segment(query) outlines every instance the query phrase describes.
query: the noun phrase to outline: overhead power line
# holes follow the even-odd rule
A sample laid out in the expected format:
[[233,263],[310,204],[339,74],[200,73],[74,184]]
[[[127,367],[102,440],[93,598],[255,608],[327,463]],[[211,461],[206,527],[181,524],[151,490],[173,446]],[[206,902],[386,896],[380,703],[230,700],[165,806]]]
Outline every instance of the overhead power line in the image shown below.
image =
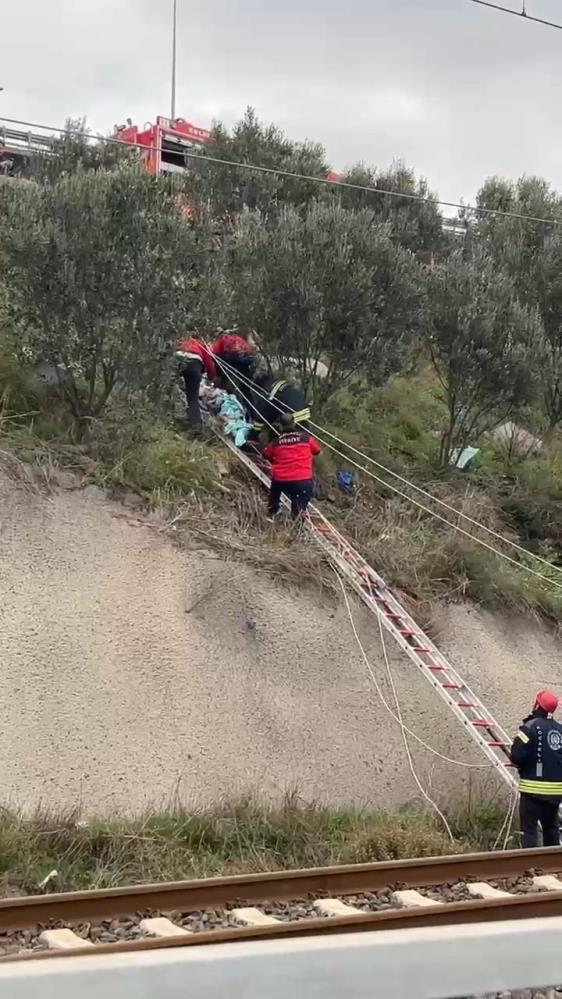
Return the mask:
[[505,13],[530,21],[554,28],[562,30],[562,24],[553,22],[528,14],[523,5],[523,9],[519,11],[490,2],[490,0],[469,0],[471,2]]
[[[519,213],[452,202],[394,190],[389,190],[343,181],[334,181],[327,178],[303,174],[272,167],[268,167],[215,157],[193,152],[182,150],[185,159],[282,177],[295,180],[314,183],[332,188],[360,191],[372,195],[386,196],[391,198],[408,200],[420,203],[459,209],[465,212],[494,217],[502,217],[557,226],[562,226],[562,220]],[[0,116],[0,122],[66,135],[84,137],[84,133],[79,130],[57,127]],[[156,151],[156,147],[136,142],[125,142],[114,137],[92,136],[85,137],[93,141],[117,145],[121,148],[134,147],[146,152]]]

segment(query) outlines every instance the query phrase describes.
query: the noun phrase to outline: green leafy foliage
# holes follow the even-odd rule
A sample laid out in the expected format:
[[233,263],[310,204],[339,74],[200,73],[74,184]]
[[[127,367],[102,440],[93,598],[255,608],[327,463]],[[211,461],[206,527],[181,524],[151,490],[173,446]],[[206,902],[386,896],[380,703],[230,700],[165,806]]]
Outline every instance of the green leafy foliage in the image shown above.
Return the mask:
[[487,245],[494,258],[513,278],[521,302],[537,308],[543,325],[544,337],[539,375],[548,432],[552,434],[562,419],[562,241],[560,226],[562,222],[562,199],[543,178],[525,176],[515,183],[495,177],[488,179],[479,193],[478,202],[482,207],[495,208],[541,219],[553,219],[558,225],[518,219],[488,216],[478,221],[476,228],[479,236]]
[[[306,390],[311,389],[320,404],[357,372],[380,384],[403,366],[415,335],[422,329],[425,313],[425,291],[423,275],[413,256],[393,241],[387,228],[378,224],[372,212],[349,212],[339,206],[313,202],[303,213],[292,207],[283,208],[275,222],[268,225],[258,213],[246,213],[241,219],[228,252],[227,267],[237,314],[260,331],[264,349],[284,369],[295,363],[300,381]],[[321,363],[326,366],[325,374],[318,369]]]
[[85,119],[79,118],[68,118],[65,122],[65,131],[51,139],[51,150],[48,155],[40,154],[32,157],[24,174],[28,178],[44,183],[54,182],[61,177],[78,172],[88,171],[109,170],[130,161],[134,161],[138,155],[135,149],[124,145],[120,146],[116,144],[91,135]]
[[424,178],[416,178],[414,171],[398,160],[388,170],[378,170],[360,163],[349,169],[342,177],[343,182],[382,191],[398,192],[414,197],[409,198],[351,190],[343,188],[339,192],[340,202],[343,207],[353,210],[365,208],[373,212],[379,221],[389,223],[393,234],[403,246],[415,252],[430,251],[438,253],[443,247],[442,219],[437,204],[431,201],[434,196]]
[[177,193],[171,185],[134,167],[111,172],[89,173],[78,171],[42,187],[34,186],[5,196],[0,204],[0,222],[8,272],[9,305],[15,319],[25,331],[25,346],[33,356],[56,363],[61,386],[79,425],[101,412],[118,380],[132,387],[145,387],[153,396],[158,395],[168,364],[170,344],[176,330],[181,329],[197,286],[204,247],[178,210]]
[[[203,204],[209,206],[214,218],[231,219],[247,209],[258,210],[267,215],[275,214],[285,204],[303,205],[318,196],[318,184],[286,177],[276,173],[263,173],[233,166],[217,166],[193,160],[189,163],[191,173],[190,186]],[[252,108],[248,108],[244,116],[234,127],[230,135],[221,123],[215,125],[210,140],[201,154],[233,163],[247,164],[309,176],[325,177],[329,171],[323,147],[317,143],[291,141],[275,124],[265,125],[260,122]]]
[[542,327],[536,312],[519,303],[511,279],[496,267],[491,257],[481,251],[469,256],[458,250],[449,258],[446,268],[434,274],[431,284],[432,331],[430,345],[432,360],[441,385],[448,412],[448,423],[441,440],[441,463],[447,466],[453,453],[515,413],[532,398],[535,386],[536,362],[542,351]]

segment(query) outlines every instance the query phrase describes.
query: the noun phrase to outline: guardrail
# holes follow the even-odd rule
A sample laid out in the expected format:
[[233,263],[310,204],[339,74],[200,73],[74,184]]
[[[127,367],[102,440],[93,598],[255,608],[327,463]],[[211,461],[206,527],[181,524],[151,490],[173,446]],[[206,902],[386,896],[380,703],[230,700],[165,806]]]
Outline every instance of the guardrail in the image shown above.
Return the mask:
[[562,917],[518,922],[347,935],[339,937],[224,944],[108,956],[76,957],[58,961],[37,960],[0,966],[0,993],[14,999],[99,999],[100,995],[116,999],[222,999],[233,994],[249,999],[282,999],[317,996],[326,999],[446,999],[538,987],[548,996],[545,983],[562,982]]

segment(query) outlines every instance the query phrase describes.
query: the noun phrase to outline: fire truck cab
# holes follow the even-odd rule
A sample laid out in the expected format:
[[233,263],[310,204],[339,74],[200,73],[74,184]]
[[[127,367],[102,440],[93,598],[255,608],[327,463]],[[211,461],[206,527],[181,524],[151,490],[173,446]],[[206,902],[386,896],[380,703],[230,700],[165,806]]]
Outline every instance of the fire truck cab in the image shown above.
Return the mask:
[[116,127],[113,137],[123,142],[137,145],[145,162],[148,171],[156,175],[182,172],[186,170],[185,152],[207,143],[211,134],[209,130],[196,126],[182,118],[171,119],[158,115],[156,124],[146,123],[142,130],[131,123]]

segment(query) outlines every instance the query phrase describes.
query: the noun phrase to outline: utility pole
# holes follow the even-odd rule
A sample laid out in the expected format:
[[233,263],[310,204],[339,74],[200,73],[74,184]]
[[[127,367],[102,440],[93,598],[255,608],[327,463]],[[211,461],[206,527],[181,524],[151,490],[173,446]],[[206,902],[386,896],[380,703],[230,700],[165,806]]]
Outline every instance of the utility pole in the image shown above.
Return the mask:
[[172,37],[172,71],[171,94],[171,119],[174,120],[176,116],[176,72],[177,50],[177,0],[173,0],[173,14]]

